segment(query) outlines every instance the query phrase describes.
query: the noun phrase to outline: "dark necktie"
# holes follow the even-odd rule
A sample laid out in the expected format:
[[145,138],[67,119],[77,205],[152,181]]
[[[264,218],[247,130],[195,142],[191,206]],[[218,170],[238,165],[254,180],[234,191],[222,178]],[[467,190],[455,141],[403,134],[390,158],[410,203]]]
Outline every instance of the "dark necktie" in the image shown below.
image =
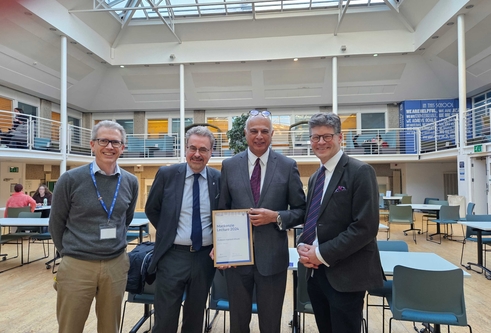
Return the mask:
[[322,166],[319,170],[316,181],[311,202],[304,227],[304,230],[299,240],[299,243],[305,243],[311,245],[315,239],[316,222],[318,220],[321,203],[323,192],[325,177],[325,166]]
[[251,188],[254,200],[255,205],[257,206],[260,196],[261,171],[260,160],[261,159],[257,158],[253,172],[250,179]]
[[191,237],[192,243],[192,248],[197,251],[201,248],[202,244],[202,227],[200,213],[200,199],[199,180],[200,174],[194,174],[193,193],[193,202],[192,225]]

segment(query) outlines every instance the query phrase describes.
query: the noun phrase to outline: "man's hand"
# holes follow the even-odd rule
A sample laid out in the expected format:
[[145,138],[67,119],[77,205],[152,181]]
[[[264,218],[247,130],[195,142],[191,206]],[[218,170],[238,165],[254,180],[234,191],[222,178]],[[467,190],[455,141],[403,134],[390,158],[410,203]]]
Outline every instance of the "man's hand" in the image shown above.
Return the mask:
[[316,246],[305,244],[303,244],[299,246],[298,245],[297,249],[299,256],[299,260],[305,267],[317,269],[322,263],[317,257],[315,252]]
[[276,223],[277,213],[278,212],[270,210],[263,208],[250,208],[249,213],[249,218],[252,225],[257,226],[265,225],[271,223]]
[[[221,270],[227,269],[233,267],[229,265],[224,265],[216,267]],[[214,248],[211,249],[213,250],[211,250],[209,255],[212,260],[214,260]]]

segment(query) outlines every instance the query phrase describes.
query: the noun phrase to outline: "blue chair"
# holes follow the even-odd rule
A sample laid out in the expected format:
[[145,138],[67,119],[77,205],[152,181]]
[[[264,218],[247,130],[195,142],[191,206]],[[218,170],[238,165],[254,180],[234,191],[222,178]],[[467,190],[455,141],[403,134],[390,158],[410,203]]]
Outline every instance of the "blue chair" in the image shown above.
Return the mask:
[[[439,216],[434,212],[436,211],[426,210],[420,210],[421,213],[423,213],[421,221],[421,229],[422,233],[425,233],[424,228],[424,221],[426,218],[426,224],[429,218],[436,218]],[[430,201],[439,201],[439,198],[432,198],[428,197],[424,199],[424,204],[430,204]]]
[[[226,279],[221,271],[217,270],[211,287],[209,298],[208,306],[206,310],[205,321],[205,332],[209,332],[212,330],[214,321],[218,315],[220,311],[224,311],[224,319],[223,332],[225,333],[226,321],[226,311],[230,310],[229,302]],[[252,313],[257,313],[256,290],[255,287],[253,293]],[[211,310],[216,310],[212,319],[211,317]]]
[[[442,205],[439,213],[439,217],[436,219],[432,219],[428,220],[427,225],[427,229],[428,231],[426,236],[426,240],[441,244],[442,237],[442,233],[438,229],[436,234],[429,235],[428,222],[432,222],[440,225],[444,224],[447,230],[443,233],[445,238],[452,240],[452,236],[453,230],[449,235],[448,230],[448,226],[453,224],[457,224],[460,219],[460,206],[446,206]],[[437,234],[439,235],[439,241],[433,241],[433,236]]]
[[[466,227],[464,239],[462,245],[462,250],[461,255],[460,264],[467,269],[471,269],[477,273],[482,274],[484,270],[483,271],[482,267],[480,271],[472,268],[472,265],[468,264],[464,266],[463,262],[464,248],[467,242],[473,242],[477,243],[477,231],[470,227]],[[486,267],[486,253],[490,250],[486,247],[491,245],[491,232],[486,231],[482,231],[483,256],[483,266]],[[487,222],[491,221],[491,215],[467,215],[466,218],[467,221],[487,221]]]
[[[368,322],[369,306],[382,307],[382,332],[386,331],[385,330],[385,310],[389,310],[388,304],[386,305],[385,301],[391,299],[392,295],[392,280],[386,280],[382,288],[373,289],[367,291],[366,304],[366,332],[368,332]],[[409,251],[407,242],[402,241],[377,241],[379,251],[388,251],[407,252]],[[369,298],[371,296],[382,297],[382,304],[369,304]]]
[[[139,232],[140,228],[138,227],[134,227],[130,226],[128,227],[127,236],[127,242],[130,244],[134,244],[132,242],[140,238]],[[144,228],[143,231],[143,238],[149,237],[149,241],[151,241],[150,228],[148,223]],[[135,212],[133,218],[143,219],[147,219],[145,212]]]
[[412,208],[411,206],[407,206],[389,205],[389,219],[388,223],[389,225],[387,241],[390,237],[390,228],[391,224],[409,224],[410,228],[403,231],[404,235],[407,235],[408,230],[413,232],[413,239],[416,244],[416,230],[419,234],[421,229],[415,229],[414,224]]
[[48,151],[51,146],[51,139],[49,138],[43,138],[37,137],[35,138],[34,139],[34,143],[33,147],[35,150],[39,150]]
[[[473,215],[474,213],[475,203],[471,202],[469,202],[467,206],[466,212],[466,216],[469,215]],[[466,217],[464,218],[463,219],[461,216],[460,221],[466,221]]]
[[394,269],[392,292],[392,298],[390,302],[390,307],[393,316],[389,322],[389,332],[391,332],[393,319],[403,321],[408,321],[413,322],[414,329],[419,332],[414,323],[421,322],[429,329],[430,324],[438,325],[459,326],[467,326],[472,333],[472,328],[467,322],[464,292],[463,271],[458,268],[453,270],[443,271],[432,271],[415,269],[398,265]]

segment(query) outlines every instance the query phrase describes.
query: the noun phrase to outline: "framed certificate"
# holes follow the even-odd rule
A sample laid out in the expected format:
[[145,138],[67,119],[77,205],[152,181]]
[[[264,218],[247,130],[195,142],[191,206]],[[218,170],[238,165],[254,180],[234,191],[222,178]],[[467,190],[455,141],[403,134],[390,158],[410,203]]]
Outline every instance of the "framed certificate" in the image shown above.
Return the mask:
[[248,209],[241,210],[217,210],[213,211],[213,229],[214,251],[214,263],[215,267],[225,265],[237,266],[244,265],[254,265],[252,237],[252,227],[249,220]]

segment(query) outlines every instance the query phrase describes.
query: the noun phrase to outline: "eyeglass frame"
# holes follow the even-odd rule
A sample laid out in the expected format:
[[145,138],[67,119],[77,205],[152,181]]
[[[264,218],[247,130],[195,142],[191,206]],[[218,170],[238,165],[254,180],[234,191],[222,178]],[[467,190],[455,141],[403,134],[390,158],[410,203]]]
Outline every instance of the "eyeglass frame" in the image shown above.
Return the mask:
[[[123,141],[115,140],[110,140],[102,138],[95,138],[97,139],[92,140],[97,142],[99,146],[103,147],[107,147],[111,142],[112,147],[115,148],[119,148],[124,145],[124,143]],[[101,139],[103,141],[107,141],[107,143],[105,145],[101,143]]]
[[202,147],[198,148],[194,146],[188,146],[186,147],[191,153],[196,154],[194,153],[199,152],[200,155],[203,155],[208,153],[212,150],[205,147]]
[[249,115],[250,117],[254,117],[260,115],[264,117],[265,118],[272,116],[271,112],[267,110],[263,110],[261,111],[254,109],[249,111]]
[[[320,138],[322,138],[324,142],[331,142],[333,139],[335,135],[339,135],[341,133],[336,133],[332,134],[316,135],[310,135],[309,137],[311,142],[315,143],[319,143],[320,142]],[[312,138],[316,137],[317,139],[315,140]],[[327,137],[330,139],[326,140],[326,138]]]

